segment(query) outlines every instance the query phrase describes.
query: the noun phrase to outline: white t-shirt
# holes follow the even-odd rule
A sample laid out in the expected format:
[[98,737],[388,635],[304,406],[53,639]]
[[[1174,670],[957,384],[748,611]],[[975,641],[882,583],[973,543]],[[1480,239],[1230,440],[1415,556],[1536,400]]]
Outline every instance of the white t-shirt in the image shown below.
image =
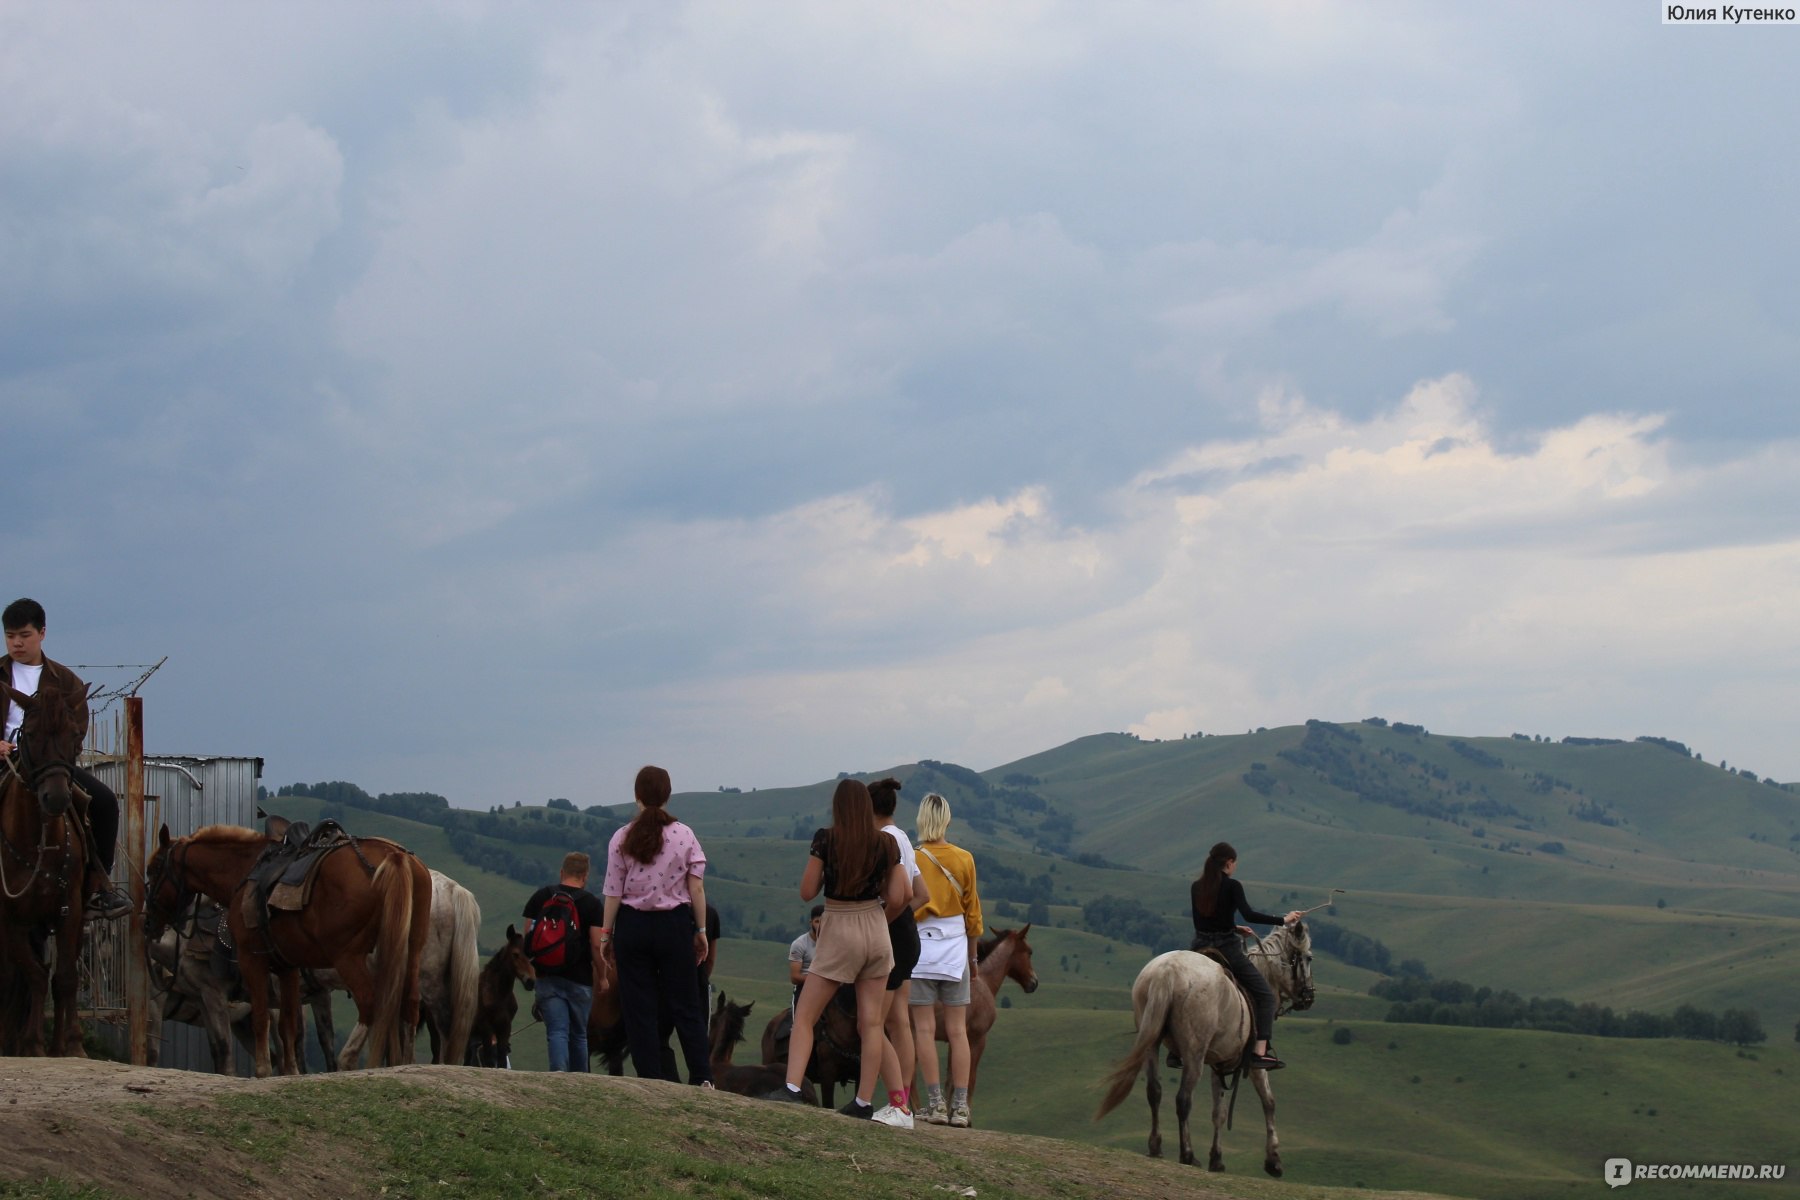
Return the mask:
[[[27,666],[16,661],[12,665],[12,689],[24,695],[35,696],[39,685],[43,668],[41,664]],[[5,735],[3,740],[14,742],[25,717],[23,708],[15,701],[9,700],[4,727]]]
[[816,955],[817,943],[810,930],[797,938],[790,944],[789,961],[800,963],[802,967],[802,975],[810,973],[811,964]]
[[880,828],[896,840],[901,860],[907,869],[908,881],[918,878],[921,872],[917,865],[916,853],[905,831],[896,824],[889,824]]

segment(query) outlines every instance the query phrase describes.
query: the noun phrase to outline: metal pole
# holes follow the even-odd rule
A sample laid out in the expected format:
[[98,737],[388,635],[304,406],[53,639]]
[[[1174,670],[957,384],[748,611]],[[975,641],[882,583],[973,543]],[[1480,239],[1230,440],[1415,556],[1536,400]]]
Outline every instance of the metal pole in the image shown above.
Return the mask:
[[128,895],[132,906],[124,956],[129,1057],[131,1064],[142,1066],[148,1063],[150,993],[145,935],[145,856],[148,840],[145,818],[145,775],[143,725],[143,700],[137,696],[125,697],[126,741],[126,786],[124,824]]

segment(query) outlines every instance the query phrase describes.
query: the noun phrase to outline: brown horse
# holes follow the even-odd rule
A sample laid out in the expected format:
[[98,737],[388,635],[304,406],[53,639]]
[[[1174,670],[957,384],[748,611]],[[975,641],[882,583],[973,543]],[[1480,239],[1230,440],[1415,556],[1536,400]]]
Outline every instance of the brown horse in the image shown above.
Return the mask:
[[[19,758],[0,762],[0,964],[6,978],[0,996],[0,1053],[41,1057],[47,1052],[42,1025],[47,993],[53,1001],[54,1026],[47,1050],[56,1055],[85,1057],[76,1003],[88,856],[85,829],[72,809],[76,796],[69,772],[79,753],[87,725],[87,693],[47,690],[53,676],[46,670],[38,696],[26,696],[0,683],[0,705],[14,699],[27,714],[18,737]],[[51,930],[57,943],[54,975],[47,967],[42,931]]]
[[[215,1074],[233,1074],[232,1036],[254,1055],[254,1041],[249,1022],[250,1004],[224,929],[224,916],[217,905],[196,895],[174,923],[146,942],[146,955],[152,967],[152,1001],[162,1020],[172,1020],[200,1027],[207,1033]],[[312,1009],[318,1039],[328,1070],[335,1070],[335,1049],[331,1011],[331,993],[307,972],[303,979],[301,1001]],[[272,1056],[279,1061],[280,1046],[271,1046]]]
[[478,1001],[465,1052],[465,1065],[500,1068],[509,1065],[512,1024],[517,1012],[514,983],[521,981],[528,992],[535,989],[536,975],[534,965],[524,951],[523,938],[510,923],[506,930],[506,941],[481,969],[478,978]]
[[[977,1080],[977,1074],[987,1038],[997,1015],[996,994],[1007,979],[1013,979],[1028,995],[1038,988],[1038,979],[1032,964],[1032,951],[1025,937],[1031,926],[1012,931],[993,930],[978,946],[978,964],[975,977],[971,979],[971,1000],[967,1021],[971,1060],[970,1067],[969,1094],[973,1097]],[[948,1041],[942,1004],[936,1006],[936,1040]]]
[[[855,1083],[859,1076],[861,1043],[854,1006],[854,989],[841,987],[825,1005],[815,1026],[812,1053],[803,1073],[802,1092],[811,1092],[810,1084],[818,1084],[817,1098],[821,1107],[834,1108],[836,1086],[841,1081]],[[761,1047],[764,1064],[778,1064],[783,1072],[780,1083],[784,1086],[791,1031],[792,1009],[785,1009],[769,1021],[762,1034]]]
[[[711,1018],[709,1036],[711,1067],[716,1089],[759,1098],[785,1085],[785,1063],[766,1063],[758,1065],[737,1065],[732,1062],[736,1045],[744,1040],[747,1021],[755,1002],[742,1005],[733,1004],[722,992],[718,997]],[[811,1085],[803,1082],[801,1096],[808,1104],[817,1101]]]
[[[430,923],[432,880],[425,866],[404,848],[385,839],[369,838],[328,852],[315,877],[310,901],[303,910],[251,914],[247,875],[272,839],[242,827],[215,825],[173,840],[165,826],[159,831],[159,845],[148,866],[147,915],[152,937],[181,910],[190,894],[197,891],[223,905],[251,1002],[257,1078],[271,1074],[269,1047],[270,975],[281,982],[281,1035],[286,1073],[298,1073],[300,1035],[299,968],[333,968],[352,995],[358,1011],[358,1025],[338,1059],[339,1069],[356,1069],[365,1036],[373,1065],[412,1063],[420,1001],[418,969]],[[261,928],[251,925],[253,916],[263,916]]]
[[[420,1018],[427,1032],[433,1064],[463,1063],[478,1000],[478,977],[481,966],[477,941],[481,915],[478,901],[470,891],[440,871],[433,869],[430,926],[419,966]],[[324,990],[328,997],[321,1016],[316,1016],[321,1045],[329,1049],[335,1036],[329,1007],[329,992],[348,990],[332,970],[307,971],[307,984]],[[360,1053],[363,1045],[352,1036],[345,1049]]]

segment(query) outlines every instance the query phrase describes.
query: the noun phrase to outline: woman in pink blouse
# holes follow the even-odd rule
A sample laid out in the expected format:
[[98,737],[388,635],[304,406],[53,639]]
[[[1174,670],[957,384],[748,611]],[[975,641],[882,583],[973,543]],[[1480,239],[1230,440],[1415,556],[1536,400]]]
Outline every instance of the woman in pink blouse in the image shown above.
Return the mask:
[[672,1016],[692,1083],[712,1088],[705,1009],[695,986],[695,967],[707,957],[706,906],[703,883],[706,860],[695,833],[665,810],[673,787],[667,770],[647,765],[638,772],[634,787],[638,813],[631,823],[615,833],[610,842],[604,882],[604,926],[600,932],[603,953],[615,964],[629,1052],[639,1078],[664,1078],[657,1009],[660,1001]]

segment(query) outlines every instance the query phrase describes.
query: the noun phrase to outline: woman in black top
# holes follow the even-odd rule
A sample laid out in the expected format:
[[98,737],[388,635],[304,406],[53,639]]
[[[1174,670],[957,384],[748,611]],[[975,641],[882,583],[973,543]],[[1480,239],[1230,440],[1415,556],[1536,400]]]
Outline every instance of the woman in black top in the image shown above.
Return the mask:
[[812,1051],[814,1027],[824,1007],[842,984],[854,985],[861,1058],[857,1091],[840,1113],[866,1119],[876,1116],[871,1102],[884,1055],[899,1064],[882,1031],[887,979],[895,964],[887,923],[907,910],[911,885],[894,839],[878,831],[868,787],[858,779],[841,779],[833,796],[833,825],[815,831],[800,888],[801,899],[810,901],[823,890],[825,905],[815,956],[801,988],[790,1037],[786,1086],[768,1094],[768,1100],[800,1101],[800,1085]]
[[1213,949],[1223,954],[1232,971],[1252,997],[1255,1026],[1255,1039],[1247,1065],[1254,1069],[1273,1070],[1286,1065],[1270,1052],[1269,1041],[1277,1003],[1273,989],[1247,957],[1240,936],[1252,934],[1251,928],[1234,924],[1236,915],[1260,924],[1294,924],[1304,916],[1300,911],[1291,911],[1281,918],[1250,909],[1241,885],[1233,877],[1237,863],[1237,852],[1229,843],[1219,842],[1212,847],[1200,877],[1191,887],[1191,901],[1196,934],[1192,949]]

